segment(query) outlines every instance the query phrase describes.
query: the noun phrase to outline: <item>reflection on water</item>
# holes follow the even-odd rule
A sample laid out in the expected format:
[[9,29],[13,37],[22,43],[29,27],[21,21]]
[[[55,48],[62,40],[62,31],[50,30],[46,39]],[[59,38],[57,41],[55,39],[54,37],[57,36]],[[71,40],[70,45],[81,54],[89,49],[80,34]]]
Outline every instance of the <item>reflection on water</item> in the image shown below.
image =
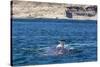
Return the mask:
[[[61,63],[83,62],[88,61],[96,61],[97,59],[97,51],[96,53],[97,47],[96,43],[97,39],[96,34],[97,34],[96,25],[96,21],[88,20],[64,20],[40,19],[25,19],[14,19],[12,23],[12,64],[15,65],[29,65],[44,64]],[[56,55],[55,52],[55,47],[57,46],[58,42],[61,39],[65,39],[66,41],[65,49],[68,43],[71,49],[74,49],[69,53],[67,53],[63,55]]]

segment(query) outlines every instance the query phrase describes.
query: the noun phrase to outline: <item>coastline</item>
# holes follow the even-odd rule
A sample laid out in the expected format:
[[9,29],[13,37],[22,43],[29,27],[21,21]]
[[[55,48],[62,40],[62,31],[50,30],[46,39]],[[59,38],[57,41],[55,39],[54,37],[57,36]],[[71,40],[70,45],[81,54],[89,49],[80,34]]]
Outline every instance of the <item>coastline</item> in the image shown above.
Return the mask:
[[[26,19],[24,18],[28,19],[26,18],[31,19],[60,19],[75,20],[97,20],[97,13],[94,14],[96,15],[89,17],[91,16],[83,15],[77,15],[77,13],[83,13],[81,14],[85,13],[85,14],[89,12],[87,11],[85,11],[85,12],[81,10],[77,11],[71,13],[70,15],[72,14],[73,15],[70,19],[67,15],[66,17],[66,11],[70,11],[70,12],[72,11],[70,10],[66,7],[71,7],[72,8],[73,5],[74,7],[74,9],[71,9],[73,10],[77,10],[75,9],[76,7],[81,6],[79,7],[84,8],[89,7],[94,5],[78,5],[74,4],[76,5],[72,4],[62,4],[58,3],[60,4],[54,3],[50,3],[38,2],[34,2],[30,1],[32,2],[28,1],[13,1],[12,4],[12,18],[17,18]],[[92,14],[95,12],[91,10],[89,10],[91,14]],[[92,13],[91,12],[92,11]]]
[[88,20],[80,19],[66,19],[62,18],[62,19],[50,18],[20,18],[16,17],[18,18],[13,17],[12,19],[11,17],[11,20],[15,21],[13,20],[18,21],[27,21],[27,20],[32,22],[33,21],[45,21],[43,20],[48,21],[48,20],[51,21],[49,20],[54,21],[98,21],[96,20],[91,20],[93,19],[90,20],[86,19]]
[[79,18],[80,19],[74,18],[36,18],[24,17],[13,17],[10,19],[50,19],[54,20],[52,19],[57,20],[90,20],[97,21],[97,19],[94,19],[90,18],[92,19],[82,18],[81,19]]

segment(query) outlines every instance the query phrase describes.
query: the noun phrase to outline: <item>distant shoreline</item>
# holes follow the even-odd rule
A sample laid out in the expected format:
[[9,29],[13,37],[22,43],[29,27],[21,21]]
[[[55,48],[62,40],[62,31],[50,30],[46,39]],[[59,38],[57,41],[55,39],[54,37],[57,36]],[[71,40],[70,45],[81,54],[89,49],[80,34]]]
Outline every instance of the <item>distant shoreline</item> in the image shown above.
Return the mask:
[[19,18],[24,19],[28,18],[31,19],[29,18],[34,19],[60,19],[75,20],[97,20],[97,9],[96,11],[97,6],[95,5],[83,5],[69,4],[61,4],[49,3],[39,2],[25,1],[13,1],[12,4],[12,11],[11,15],[12,13],[12,18]]
[[96,16],[95,18],[77,18],[79,19],[75,18],[58,18],[60,17],[52,18],[47,18],[49,17],[41,18],[43,17],[39,18],[29,17],[12,17],[10,18],[17,19],[56,19],[61,20],[59,19],[70,20],[97,20]]
[[11,18],[11,20],[19,20],[17,21],[24,20],[59,20],[57,21],[61,20],[65,20],[72,21],[70,20],[74,21],[72,20],[79,21],[98,21],[96,20],[85,20],[73,19],[62,19],[50,18]]

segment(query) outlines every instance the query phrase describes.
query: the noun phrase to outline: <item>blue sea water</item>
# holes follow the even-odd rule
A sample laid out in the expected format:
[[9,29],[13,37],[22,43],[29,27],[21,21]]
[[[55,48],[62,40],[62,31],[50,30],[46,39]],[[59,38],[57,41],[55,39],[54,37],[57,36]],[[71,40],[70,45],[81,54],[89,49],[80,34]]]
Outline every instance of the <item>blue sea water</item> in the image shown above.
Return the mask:
[[[12,56],[12,60],[11,58],[12,64],[13,66],[28,65],[34,65],[47,64],[64,63],[70,63],[83,62],[96,61],[97,59],[97,21],[91,20],[74,20],[56,19],[13,19],[12,22]],[[81,51],[70,54],[58,55],[53,54],[53,50],[52,47],[55,47],[58,43],[59,39],[60,41],[61,39],[65,39],[66,40],[66,44],[70,45],[71,47],[76,49],[81,50]]]

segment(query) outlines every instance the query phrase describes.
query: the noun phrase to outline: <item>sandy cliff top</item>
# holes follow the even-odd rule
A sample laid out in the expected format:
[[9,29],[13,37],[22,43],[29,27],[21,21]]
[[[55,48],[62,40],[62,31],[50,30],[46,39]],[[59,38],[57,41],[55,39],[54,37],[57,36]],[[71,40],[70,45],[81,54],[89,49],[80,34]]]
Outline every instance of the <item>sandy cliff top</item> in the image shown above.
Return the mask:
[[73,17],[71,18],[66,17],[66,13],[65,10],[69,10],[65,7],[75,6],[79,6],[84,7],[82,8],[89,6],[87,5],[88,6],[84,5],[77,5],[67,4],[53,3],[39,2],[25,1],[13,1],[12,4],[12,17],[17,18],[50,18],[65,19],[79,19],[86,20],[84,19],[89,20],[96,20],[97,19],[97,15],[91,17],[85,16],[81,16],[73,15]]

